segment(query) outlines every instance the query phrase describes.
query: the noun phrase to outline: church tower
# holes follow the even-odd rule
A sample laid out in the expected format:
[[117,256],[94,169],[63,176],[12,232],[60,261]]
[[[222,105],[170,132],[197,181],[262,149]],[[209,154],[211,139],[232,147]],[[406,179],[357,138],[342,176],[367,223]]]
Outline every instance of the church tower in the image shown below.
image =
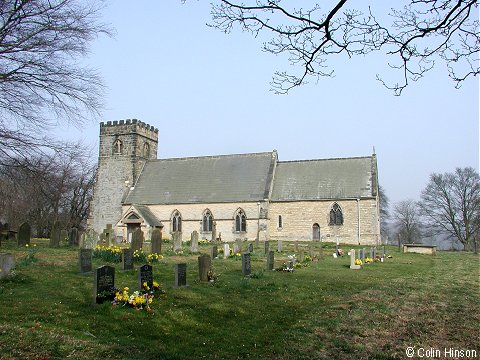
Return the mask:
[[123,120],[104,123],[100,123],[100,133],[99,156],[97,174],[93,192],[93,196],[90,206],[90,215],[88,221],[88,227],[100,233],[105,229],[107,224],[115,225],[122,216],[122,203],[129,190],[135,183],[147,160],[156,159],[158,144],[158,129],[137,120]]

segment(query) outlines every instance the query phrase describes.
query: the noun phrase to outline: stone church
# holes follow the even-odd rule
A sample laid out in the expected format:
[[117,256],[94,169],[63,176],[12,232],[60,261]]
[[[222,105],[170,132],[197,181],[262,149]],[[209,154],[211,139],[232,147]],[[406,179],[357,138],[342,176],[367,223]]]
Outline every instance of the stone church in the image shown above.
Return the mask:
[[228,242],[243,239],[307,241],[318,240],[354,244],[378,244],[380,240],[380,224],[377,165],[376,155],[361,157],[291,161],[279,161],[277,151],[255,153],[164,159],[157,159],[158,129],[134,119],[100,123],[99,167],[90,208],[89,227],[100,233],[111,223],[118,240],[128,241],[137,228],[141,228],[147,241],[154,228],[161,228],[163,238],[171,238],[173,232],[180,232],[184,240],[189,240],[191,232],[197,230],[200,238],[211,240],[213,234]]

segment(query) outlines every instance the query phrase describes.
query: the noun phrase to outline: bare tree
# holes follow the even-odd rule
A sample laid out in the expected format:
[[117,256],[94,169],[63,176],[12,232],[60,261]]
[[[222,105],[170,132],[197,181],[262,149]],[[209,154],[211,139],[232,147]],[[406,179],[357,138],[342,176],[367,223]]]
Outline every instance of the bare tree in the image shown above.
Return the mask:
[[379,186],[379,195],[380,217],[380,230],[382,238],[388,238],[389,234],[389,228],[388,221],[390,218],[389,206],[390,202],[388,197],[385,192],[384,188],[381,186]]
[[397,232],[400,236],[403,243],[414,243],[420,239],[421,235],[421,218],[418,206],[416,202],[410,199],[396,203],[393,208],[393,213],[392,217],[394,221],[394,225]]
[[265,51],[274,54],[288,54],[289,63],[295,67],[294,73],[280,71],[276,71],[271,84],[273,90],[279,93],[285,93],[294,87],[305,83],[307,79],[333,75],[333,71],[327,65],[327,59],[340,54],[345,54],[349,57],[366,54],[383,49],[392,62],[388,65],[400,71],[400,81],[392,84],[386,82],[377,74],[377,78],[397,95],[412,81],[416,81],[433,68],[435,61],[445,62],[450,76],[459,87],[467,77],[479,75],[478,54],[480,46],[478,15],[478,0],[412,0],[401,8],[391,9],[388,19],[375,10],[375,6],[351,9],[347,8],[352,0],[339,0],[331,2],[323,11],[317,3],[300,5],[296,2],[283,3],[282,0],[264,0],[236,1],[218,0],[212,3],[212,26],[228,33],[237,25],[244,31],[252,33],[255,37],[265,32],[274,36],[262,46]]
[[428,228],[435,232],[443,231],[456,238],[465,247],[472,246],[476,252],[476,242],[479,230],[480,206],[480,177],[477,171],[469,166],[465,168],[457,168],[454,173],[436,174],[435,173],[430,176],[430,180],[426,187],[422,192],[420,205],[422,213],[426,220],[426,224]]

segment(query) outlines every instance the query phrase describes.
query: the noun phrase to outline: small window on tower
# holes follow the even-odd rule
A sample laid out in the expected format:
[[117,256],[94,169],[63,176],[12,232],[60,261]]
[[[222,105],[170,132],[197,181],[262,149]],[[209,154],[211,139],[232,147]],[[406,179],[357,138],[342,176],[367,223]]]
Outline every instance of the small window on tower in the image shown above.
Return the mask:
[[144,156],[145,158],[149,158],[150,156],[150,148],[149,144],[145,142],[144,145]]

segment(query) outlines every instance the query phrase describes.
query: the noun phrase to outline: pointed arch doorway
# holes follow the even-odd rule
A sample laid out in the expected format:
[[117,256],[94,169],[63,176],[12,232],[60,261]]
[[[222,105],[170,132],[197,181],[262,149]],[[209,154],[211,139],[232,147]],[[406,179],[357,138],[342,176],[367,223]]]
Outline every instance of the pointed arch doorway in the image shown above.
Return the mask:
[[318,223],[314,223],[312,227],[312,240],[320,240],[320,227]]

